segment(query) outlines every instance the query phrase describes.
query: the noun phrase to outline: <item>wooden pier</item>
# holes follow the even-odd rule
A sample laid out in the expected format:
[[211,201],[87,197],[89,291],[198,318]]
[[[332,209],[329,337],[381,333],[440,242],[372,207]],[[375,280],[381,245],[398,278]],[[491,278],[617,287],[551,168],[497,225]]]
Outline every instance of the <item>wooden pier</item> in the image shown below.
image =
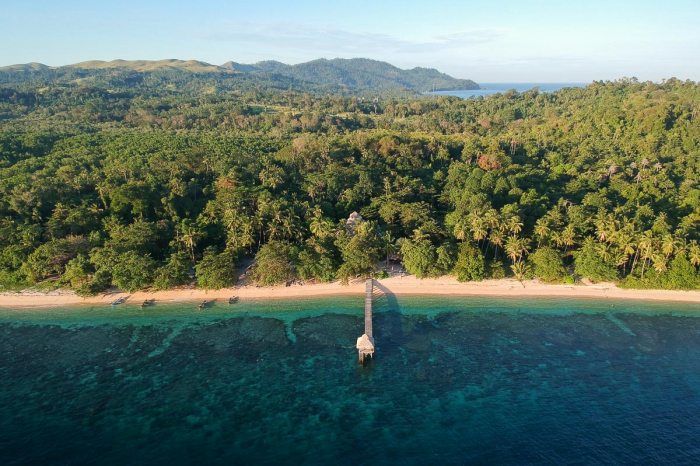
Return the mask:
[[372,327],[372,311],[373,279],[370,278],[366,280],[365,309],[365,332],[357,341],[357,347],[359,355],[359,363],[364,363],[366,358],[373,358],[375,350]]

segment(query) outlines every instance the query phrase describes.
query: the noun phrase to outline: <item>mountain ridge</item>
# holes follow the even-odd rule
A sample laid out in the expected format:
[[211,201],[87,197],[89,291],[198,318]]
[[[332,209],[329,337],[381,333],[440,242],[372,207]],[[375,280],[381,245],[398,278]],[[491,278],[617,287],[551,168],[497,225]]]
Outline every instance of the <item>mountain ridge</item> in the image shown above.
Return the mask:
[[398,87],[427,90],[461,90],[480,89],[479,85],[471,80],[454,78],[433,68],[417,67],[410,69],[401,69],[386,62],[363,58],[343,59],[339,58],[329,59],[322,58],[294,65],[289,65],[276,61],[264,61],[253,64],[242,64],[234,62],[227,62],[221,67],[241,72],[264,72],[278,74],[318,84],[333,84],[357,88],[371,88],[386,89]]
[[114,60],[110,61],[94,60],[56,67],[52,67],[36,62],[0,67],[0,72],[48,72],[52,70],[71,69],[101,70],[116,69],[140,72],[149,72],[165,70],[174,70],[195,73],[225,73],[240,74],[257,73],[283,76],[315,84],[338,86],[357,89],[400,89],[405,88],[419,91],[438,90],[460,90],[479,89],[479,85],[472,80],[455,78],[432,68],[417,67],[410,69],[401,69],[386,62],[364,58],[343,59],[339,58],[331,59],[322,58],[307,62],[291,65],[272,60],[261,61],[254,64],[244,64],[232,61],[219,65],[214,65],[203,61],[170,59],[160,60]]

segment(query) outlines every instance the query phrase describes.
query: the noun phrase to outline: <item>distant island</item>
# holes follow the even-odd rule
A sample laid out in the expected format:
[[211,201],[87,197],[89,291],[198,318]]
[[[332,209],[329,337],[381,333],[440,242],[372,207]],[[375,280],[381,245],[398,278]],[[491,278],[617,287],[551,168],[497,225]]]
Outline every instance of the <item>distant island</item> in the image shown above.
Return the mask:
[[39,63],[31,63],[0,67],[0,73],[25,72],[37,76],[60,75],[70,70],[118,70],[144,73],[149,72],[177,71],[198,74],[249,74],[264,75],[271,78],[280,77],[290,78],[296,81],[321,85],[370,90],[409,89],[418,91],[461,90],[475,90],[480,88],[478,84],[471,80],[454,78],[435,69],[418,67],[408,70],[403,70],[385,62],[363,58],[345,59],[320,59],[294,65],[289,65],[275,61],[264,61],[254,64],[242,64],[230,61],[220,66],[194,60],[181,60],[173,59],[153,61],[139,60],[88,61],[60,67],[52,67]]

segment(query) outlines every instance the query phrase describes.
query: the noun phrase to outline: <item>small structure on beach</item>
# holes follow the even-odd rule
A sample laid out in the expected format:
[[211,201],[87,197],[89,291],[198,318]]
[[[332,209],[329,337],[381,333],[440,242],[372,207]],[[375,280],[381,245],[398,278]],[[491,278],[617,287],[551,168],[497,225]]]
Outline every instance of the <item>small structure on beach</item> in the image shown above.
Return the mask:
[[364,363],[366,357],[373,358],[375,348],[374,343],[374,339],[366,334],[364,334],[357,339],[357,347],[359,354],[359,363]]
[[366,282],[365,311],[365,333],[357,339],[356,347],[359,354],[359,363],[364,363],[366,357],[373,358],[375,349],[372,325],[372,311],[373,279],[369,278]]

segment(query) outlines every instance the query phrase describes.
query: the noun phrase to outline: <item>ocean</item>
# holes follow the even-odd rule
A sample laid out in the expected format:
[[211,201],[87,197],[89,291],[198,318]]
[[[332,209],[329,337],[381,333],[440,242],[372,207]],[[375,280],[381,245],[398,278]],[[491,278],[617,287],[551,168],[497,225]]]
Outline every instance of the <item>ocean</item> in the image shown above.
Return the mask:
[[374,334],[377,348],[376,359],[364,366],[358,365],[354,342],[363,332],[363,296],[301,300],[243,301],[231,306],[222,302],[198,312],[195,303],[160,304],[144,310],[135,305],[59,308],[38,311],[0,310],[0,460],[3,465],[178,465],[201,464],[252,465],[692,465],[700,463],[700,320],[696,305],[607,300],[382,296],[375,298]]
[[438,91],[424,93],[427,95],[448,95],[460,97],[466,99],[473,97],[492,95],[498,93],[504,93],[509,90],[513,89],[519,92],[523,92],[538,87],[541,92],[553,92],[566,87],[586,87],[589,83],[480,83],[481,89],[475,90]]

